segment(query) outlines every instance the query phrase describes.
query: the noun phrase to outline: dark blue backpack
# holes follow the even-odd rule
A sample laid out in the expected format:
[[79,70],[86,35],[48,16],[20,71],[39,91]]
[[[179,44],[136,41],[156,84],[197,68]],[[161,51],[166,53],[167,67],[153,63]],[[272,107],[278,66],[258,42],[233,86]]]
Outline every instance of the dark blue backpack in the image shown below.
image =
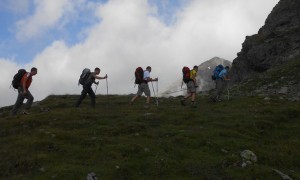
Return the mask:
[[221,65],[216,66],[214,70],[212,75],[212,79],[215,80],[219,79],[219,75],[220,73],[224,68],[224,66],[220,64]]

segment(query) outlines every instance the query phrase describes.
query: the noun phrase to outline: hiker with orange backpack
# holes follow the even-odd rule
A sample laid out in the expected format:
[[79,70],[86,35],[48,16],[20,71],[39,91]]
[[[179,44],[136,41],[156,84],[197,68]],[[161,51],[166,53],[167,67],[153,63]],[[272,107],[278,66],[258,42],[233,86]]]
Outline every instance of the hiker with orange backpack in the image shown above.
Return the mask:
[[[18,109],[22,106],[24,99],[27,99],[27,101],[25,105],[25,109],[28,110],[31,108],[34,98],[28,89],[29,89],[30,86],[32,82],[32,76],[35,76],[37,73],[37,68],[33,67],[30,72],[26,72],[26,70],[22,69],[20,69],[16,75],[14,77],[12,84],[13,87],[18,90],[18,96],[14,106],[11,112],[12,116],[17,115]],[[24,110],[23,113],[24,114],[30,114]]]
[[151,95],[150,89],[148,83],[148,82],[157,81],[158,81],[158,78],[153,79],[150,77],[150,73],[152,68],[149,65],[144,72],[141,67],[138,67],[135,72],[135,84],[138,84],[138,89],[137,93],[131,100],[129,104],[132,105],[138,98],[142,96],[143,92],[145,94],[147,98],[146,102],[146,106],[144,107],[148,107],[150,103]]
[[184,106],[186,105],[186,100],[191,97],[191,103],[192,107],[196,107],[195,101],[196,97],[196,89],[198,86],[197,81],[196,79],[198,70],[198,66],[195,65],[191,71],[188,67],[184,67],[182,70],[183,74],[183,82],[186,83],[187,87],[187,94],[181,101],[181,105]]
[[91,105],[94,109],[95,105],[95,101],[96,97],[95,93],[92,88],[92,84],[94,84],[98,85],[100,81],[96,82],[94,81],[97,79],[101,80],[102,79],[107,79],[107,74],[103,77],[98,76],[100,73],[100,68],[96,67],[94,71],[95,72],[90,72],[90,69],[86,68],[83,71],[80,77],[78,84],[81,84],[83,87],[83,89],[80,96],[75,105],[75,106],[77,109],[80,105],[83,99],[89,94],[89,95],[91,99]]

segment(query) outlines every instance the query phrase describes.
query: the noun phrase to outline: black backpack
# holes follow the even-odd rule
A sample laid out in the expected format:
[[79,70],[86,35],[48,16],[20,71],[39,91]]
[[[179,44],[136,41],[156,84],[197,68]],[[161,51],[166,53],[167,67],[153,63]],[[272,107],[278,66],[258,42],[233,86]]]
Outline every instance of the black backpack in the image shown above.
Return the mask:
[[142,84],[140,83],[144,82],[143,75],[144,77],[144,71],[141,67],[137,67],[135,71],[135,84]]
[[190,68],[189,68],[185,66],[185,67],[182,68],[183,80],[184,83],[189,83],[187,82],[192,81],[192,79],[190,77]]
[[23,76],[27,73],[25,69],[19,69],[17,73],[15,74],[13,78],[12,83],[13,88],[18,89],[18,88],[20,85],[21,80]]
[[90,69],[86,68],[82,71],[82,72],[79,79],[78,84],[79,86],[79,84],[84,85],[88,80],[91,73]]

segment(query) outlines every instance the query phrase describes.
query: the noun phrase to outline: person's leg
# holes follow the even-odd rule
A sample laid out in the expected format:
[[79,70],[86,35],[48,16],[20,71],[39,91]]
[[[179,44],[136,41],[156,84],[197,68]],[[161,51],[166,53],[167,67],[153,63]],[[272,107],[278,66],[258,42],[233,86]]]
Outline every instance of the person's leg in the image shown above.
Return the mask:
[[196,91],[195,85],[193,81],[191,81],[187,83],[187,89],[188,93],[181,101],[181,103],[184,107],[186,104],[186,100],[191,97],[192,97],[192,103],[193,103],[195,99],[195,95]]
[[192,102],[195,102],[196,97],[196,93],[192,93],[191,98],[192,96],[191,100],[192,98]]
[[22,93],[23,93],[22,88],[20,89],[19,87],[18,92],[18,94],[17,99],[13,108],[11,112],[12,115],[17,115],[18,109],[22,106],[24,99],[24,97]]
[[212,97],[213,100],[216,101],[218,100],[221,88],[222,84],[222,79],[217,79],[216,82],[216,89]]
[[31,91],[28,91],[25,97],[27,100],[26,104],[25,105],[25,109],[29,110],[31,108],[34,98],[30,92]]
[[79,107],[83,99],[86,97],[87,93],[86,88],[83,87],[83,89],[79,98],[75,105],[75,107]]
[[143,93],[142,90],[141,84],[138,85],[138,90],[136,95],[132,98],[129,104],[133,104],[142,94]]
[[91,99],[91,107],[95,108],[95,102],[96,96],[92,88],[90,86],[88,89],[87,87],[87,91]]
[[145,94],[147,98],[146,103],[146,104],[150,104],[151,96],[151,92],[148,84],[145,84],[143,88]]
[[219,87],[218,96],[218,98],[217,96],[218,100],[220,100],[225,87],[224,85],[225,85],[224,81],[222,80],[220,83]]

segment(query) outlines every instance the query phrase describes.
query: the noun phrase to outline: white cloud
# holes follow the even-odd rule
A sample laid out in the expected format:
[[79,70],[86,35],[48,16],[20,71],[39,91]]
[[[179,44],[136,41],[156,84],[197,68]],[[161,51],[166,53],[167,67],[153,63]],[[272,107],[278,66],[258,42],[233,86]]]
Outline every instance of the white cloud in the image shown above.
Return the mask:
[[17,33],[16,35],[18,40],[26,40],[42,35],[46,34],[46,33],[50,28],[54,28],[58,26],[59,24],[63,19],[63,17],[73,13],[74,11],[75,5],[79,5],[83,3],[85,1],[83,0],[61,0],[57,1],[49,0],[34,0],[35,10],[34,9],[34,14],[28,17],[17,22]]
[[[93,70],[96,66],[101,68],[101,77],[108,73],[109,93],[120,94],[136,93],[132,79],[134,71],[137,66],[152,66],[152,77],[159,77],[159,87],[161,91],[181,76],[181,68],[185,65],[191,67],[211,58],[217,56],[230,60],[234,59],[241,48],[241,44],[244,40],[246,35],[250,35],[256,33],[278,0],[265,0],[262,6],[256,6],[263,3],[259,0],[247,1],[229,0],[225,3],[221,0],[192,1],[176,15],[176,22],[170,26],[166,25],[153,15],[155,8],[149,6],[146,0],[110,0],[106,4],[98,5],[95,15],[102,20],[87,30],[87,37],[84,41],[73,46],[67,46],[64,41],[56,41],[39,53],[27,67],[29,69],[33,66],[38,67],[38,73],[34,78],[31,89],[33,95],[39,100],[50,94],[79,94],[81,90],[77,85],[77,81],[83,68],[87,67]],[[3,68],[2,64],[10,64],[7,60],[0,60],[0,68],[1,72],[5,71],[9,80],[17,70],[17,65],[13,63]],[[12,96],[2,89],[0,106],[14,103],[11,99],[2,100],[7,96]],[[62,15],[62,10],[57,10],[58,15],[53,17],[47,24],[57,23]],[[41,22],[34,19],[46,18],[43,14],[36,13],[28,22]],[[106,93],[105,81],[101,80],[98,93]],[[63,0],[66,4],[71,1]],[[64,7],[63,3],[58,7]]]

